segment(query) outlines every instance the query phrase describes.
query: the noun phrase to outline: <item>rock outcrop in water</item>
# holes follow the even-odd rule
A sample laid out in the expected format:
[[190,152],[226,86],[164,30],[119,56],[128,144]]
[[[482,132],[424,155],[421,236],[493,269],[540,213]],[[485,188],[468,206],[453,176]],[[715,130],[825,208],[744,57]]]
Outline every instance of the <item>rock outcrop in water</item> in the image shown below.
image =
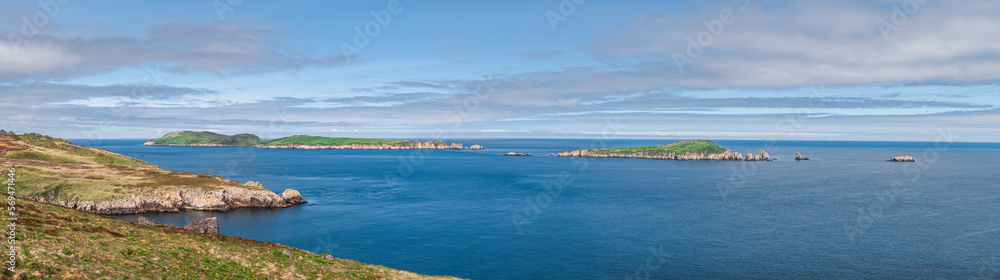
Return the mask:
[[761,150],[755,155],[753,155],[749,153],[746,155],[746,161],[772,161],[772,159],[766,151],[762,150]]
[[478,144],[475,144],[471,146],[467,149],[474,150],[479,150],[483,149],[483,146],[482,146]]
[[183,229],[190,230],[202,233],[213,234],[219,234],[219,228],[218,221],[217,217],[209,217],[193,221],[187,225],[184,226]]
[[299,192],[297,190],[291,189],[285,189],[282,194],[281,196],[283,200],[287,203],[292,204],[302,204],[307,203],[307,201],[303,199]]
[[[601,158],[632,158],[649,159],[672,160],[706,160],[729,161],[744,161],[743,155],[737,152],[727,150],[724,152],[716,154],[682,154],[672,153],[665,155],[651,155],[643,152],[625,153],[627,154],[615,153],[596,153],[587,149],[582,150],[578,150],[559,152],[556,156],[565,157],[578,157]],[[762,151],[757,155],[763,155],[760,159],[766,158],[770,161],[766,152]],[[747,154],[748,156],[747,160],[754,158],[751,154]]]
[[809,158],[805,157],[803,157],[797,150],[795,160],[799,161],[800,160],[809,160]]
[[530,153],[523,153],[509,152],[502,155],[506,156],[534,156]]
[[[100,214],[133,214],[151,212],[177,212],[184,210],[228,211],[238,208],[282,208],[307,202],[294,190],[289,189],[284,192],[287,196],[283,197],[267,189],[251,189],[240,187],[226,186],[215,189],[194,188],[165,191],[153,190],[141,188],[129,188],[136,192],[114,200],[96,202],[56,199],[51,199],[40,196],[29,197],[30,200],[55,204],[74,209]],[[253,182],[258,187],[259,183]]]
[[912,156],[906,155],[897,155],[888,160],[891,162],[914,162],[916,161]]

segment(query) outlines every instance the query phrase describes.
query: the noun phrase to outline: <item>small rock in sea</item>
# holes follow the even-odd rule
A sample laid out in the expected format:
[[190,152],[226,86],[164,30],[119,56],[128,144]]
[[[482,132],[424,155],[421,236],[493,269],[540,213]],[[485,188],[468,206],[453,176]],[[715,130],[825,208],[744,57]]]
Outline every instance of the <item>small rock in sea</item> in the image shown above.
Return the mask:
[[284,254],[290,256],[294,253],[293,252],[289,250],[285,250],[281,252]]
[[163,225],[163,224],[153,219],[142,216],[140,216],[137,221],[140,225],[147,226]]
[[897,155],[888,160],[891,162],[914,162],[916,161],[912,156],[904,155]]
[[194,221],[183,227],[184,229],[189,230],[196,231],[202,233],[219,234],[219,227],[217,217],[208,217],[210,218],[205,218]]
[[795,160],[809,160],[809,158],[805,157],[803,157],[797,150]]

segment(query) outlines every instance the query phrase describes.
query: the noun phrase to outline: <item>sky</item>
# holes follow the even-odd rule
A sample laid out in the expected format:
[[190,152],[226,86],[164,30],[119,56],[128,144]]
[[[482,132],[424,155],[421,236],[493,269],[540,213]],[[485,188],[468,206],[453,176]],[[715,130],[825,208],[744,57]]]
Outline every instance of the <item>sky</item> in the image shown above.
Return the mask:
[[584,0],[503,1],[306,1],[210,0],[186,1],[40,1],[0,1],[0,128],[19,132],[35,132],[69,139],[154,138],[175,130],[213,131],[226,134],[253,133],[267,139],[302,134],[323,136],[419,139],[480,138],[600,138],[935,141],[944,137],[965,142],[999,142],[1000,134],[1000,1],[951,1],[921,0],[883,1],[773,1],[751,0],[699,1],[606,1]]

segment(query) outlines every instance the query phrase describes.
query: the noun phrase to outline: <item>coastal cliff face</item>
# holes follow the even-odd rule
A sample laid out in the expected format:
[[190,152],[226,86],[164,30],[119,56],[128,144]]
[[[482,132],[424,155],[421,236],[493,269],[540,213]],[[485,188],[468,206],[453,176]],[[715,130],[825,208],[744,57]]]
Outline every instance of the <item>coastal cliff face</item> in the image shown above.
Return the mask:
[[732,161],[740,161],[744,160],[743,155],[738,152],[732,152],[728,150],[725,152],[717,154],[682,154],[672,153],[665,155],[652,155],[641,152],[637,152],[624,154],[612,153],[596,153],[586,149],[584,150],[577,150],[560,152],[556,156],[565,157],[580,157],[603,158],[634,158],[649,159],[672,160],[709,160]]
[[216,189],[205,189],[191,188],[167,191],[152,190],[141,188],[130,188],[139,194],[129,194],[122,198],[105,201],[81,201],[57,199],[52,199],[41,196],[33,196],[27,198],[35,201],[50,203],[74,209],[100,214],[131,214],[151,212],[177,212],[181,210],[195,210],[228,211],[237,208],[282,208],[307,202],[294,190],[289,189],[285,191],[286,198],[265,189],[259,190],[227,186]]

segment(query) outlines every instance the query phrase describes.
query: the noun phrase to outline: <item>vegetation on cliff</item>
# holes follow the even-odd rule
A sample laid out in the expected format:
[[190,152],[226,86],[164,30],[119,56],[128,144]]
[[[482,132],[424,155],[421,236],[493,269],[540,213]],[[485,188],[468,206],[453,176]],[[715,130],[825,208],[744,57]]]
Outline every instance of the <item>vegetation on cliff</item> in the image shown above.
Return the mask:
[[[320,255],[274,243],[268,243],[215,234],[204,234],[186,230],[161,226],[143,226],[136,223],[32,201],[17,199],[16,254],[16,269],[12,272],[5,268],[0,273],[2,279],[456,279],[449,277],[431,277],[335,257],[328,254]],[[4,239],[8,237],[5,230]]]
[[749,153],[745,156],[738,152],[731,151],[727,149],[722,148],[712,141],[708,140],[696,140],[692,141],[679,141],[671,144],[651,146],[627,147],[623,147],[604,149],[588,149],[558,152],[558,156],[563,157],[582,157],[605,158],[635,158],[669,160],[710,160],[733,161],[770,161],[772,160],[767,152],[762,150],[755,155]]
[[167,134],[159,138],[151,140],[154,143],[160,145],[184,145],[211,144],[233,146],[252,146],[268,142],[252,134],[225,135],[212,132],[204,131],[199,132],[195,131],[176,131]]
[[623,147],[604,149],[590,149],[591,152],[597,154],[631,154],[641,152],[644,154],[652,156],[665,156],[671,154],[676,154],[680,155],[687,154],[705,155],[716,154],[720,154],[729,151],[719,146],[711,140],[694,140],[692,141],[679,141],[671,144],[650,146],[627,147]]
[[416,141],[392,139],[362,138],[336,137],[328,137],[301,135],[292,136],[271,140],[264,140],[253,134],[239,134],[230,136],[206,131],[201,132],[191,131],[177,131],[166,134],[162,137],[148,141],[146,145],[183,145],[206,146],[232,146],[265,147],[301,145],[314,146],[377,145],[417,147],[435,147],[450,148],[444,141]]
[[[225,180],[222,176],[166,170],[141,160],[103,150],[79,146],[63,140],[37,134],[5,135],[0,137],[0,166],[5,168],[16,165],[19,182],[17,196],[54,202],[80,209],[88,207],[98,213],[126,213],[130,211],[125,204],[151,206],[147,203],[153,199],[164,200],[163,192],[174,192],[178,198],[172,201],[160,203],[167,206],[153,210],[133,209],[135,213],[147,211],[172,211],[189,208],[194,209],[221,210],[230,209],[234,206],[259,207],[286,207],[281,197],[257,184],[247,184]],[[260,201],[261,195],[273,196],[269,205],[239,205],[242,200],[231,201],[234,193],[246,196],[243,200]],[[217,205],[222,191],[227,195],[227,205]],[[191,201],[197,201],[209,206],[184,204]],[[117,209],[111,212],[97,211],[98,208]],[[96,205],[103,202],[115,202],[110,204]]]

